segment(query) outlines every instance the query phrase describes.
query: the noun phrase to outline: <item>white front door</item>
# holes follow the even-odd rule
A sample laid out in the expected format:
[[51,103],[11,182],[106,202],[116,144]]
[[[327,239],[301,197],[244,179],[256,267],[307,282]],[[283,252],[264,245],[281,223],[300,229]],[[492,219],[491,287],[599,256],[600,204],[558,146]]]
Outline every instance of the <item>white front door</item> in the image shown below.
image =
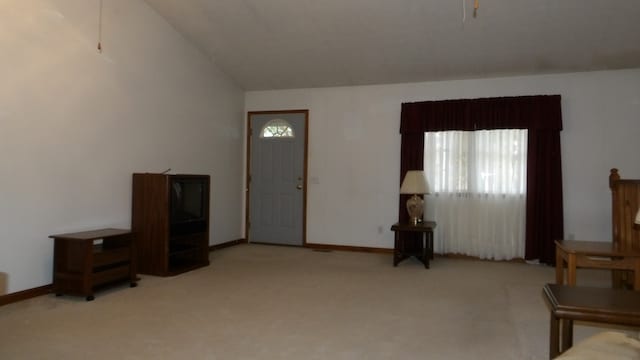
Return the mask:
[[306,187],[305,170],[306,148],[306,128],[308,111],[298,111],[268,112],[249,112],[249,133],[250,159],[248,183],[249,184],[248,235],[249,242],[291,245],[304,245],[304,208]]

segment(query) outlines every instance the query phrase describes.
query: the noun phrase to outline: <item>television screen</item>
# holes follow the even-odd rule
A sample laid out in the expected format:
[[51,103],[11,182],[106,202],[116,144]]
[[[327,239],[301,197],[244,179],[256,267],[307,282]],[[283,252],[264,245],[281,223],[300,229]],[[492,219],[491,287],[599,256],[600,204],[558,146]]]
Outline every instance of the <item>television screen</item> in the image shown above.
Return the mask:
[[171,194],[170,205],[170,235],[175,236],[187,235],[205,232],[208,230],[209,179],[209,176],[182,175],[171,176],[170,189]]
[[177,223],[204,220],[204,209],[205,183],[201,180],[193,179],[175,179],[171,185],[172,198],[171,199],[171,223]]

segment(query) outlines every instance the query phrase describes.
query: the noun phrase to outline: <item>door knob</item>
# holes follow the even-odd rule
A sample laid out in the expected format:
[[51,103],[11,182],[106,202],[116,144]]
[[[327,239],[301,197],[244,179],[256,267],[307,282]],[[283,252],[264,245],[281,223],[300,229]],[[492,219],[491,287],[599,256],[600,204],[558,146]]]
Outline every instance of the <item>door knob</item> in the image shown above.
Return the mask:
[[303,188],[302,185],[300,185],[300,184],[295,187],[299,190],[301,190]]

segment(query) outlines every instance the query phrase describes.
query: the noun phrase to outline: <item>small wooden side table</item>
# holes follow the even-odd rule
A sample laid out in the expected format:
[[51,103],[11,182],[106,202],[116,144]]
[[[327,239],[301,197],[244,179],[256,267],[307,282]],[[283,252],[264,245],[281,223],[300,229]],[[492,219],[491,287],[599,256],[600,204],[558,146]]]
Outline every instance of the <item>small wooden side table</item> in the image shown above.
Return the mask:
[[567,284],[571,286],[576,286],[576,268],[595,268],[617,270],[625,270],[634,272],[634,290],[640,291],[640,250],[626,250],[621,248],[610,242],[581,241],[571,240],[563,240],[561,241],[555,241],[556,247],[556,283],[562,285],[564,282],[564,269],[566,263],[567,280]]
[[54,240],[54,254],[53,289],[56,295],[71,294],[85,296],[87,301],[94,300],[94,291],[97,287],[111,283],[128,281],[131,287],[137,286],[134,234],[128,230],[108,228],[81,232],[51,235]]
[[[396,223],[390,229],[395,232],[394,241],[393,265],[397,266],[399,262],[409,257],[414,256],[424,264],[425,268],[429,269],[429,261],[434,258],[433,251],[433,229],[437,224],[432,221],[424,221],[417,224],[406,224]],[[400,236],[401,233],[420,234],[420,239],[409,235],[405,236]]]
[[640,327],[640,292],[619,289],[584,287],[575,287],[552,284],[546,284],[543,288],[543,294],[551,312],[550,325],[549,358],[553,359],[573,345],[573,320],[636,327]]

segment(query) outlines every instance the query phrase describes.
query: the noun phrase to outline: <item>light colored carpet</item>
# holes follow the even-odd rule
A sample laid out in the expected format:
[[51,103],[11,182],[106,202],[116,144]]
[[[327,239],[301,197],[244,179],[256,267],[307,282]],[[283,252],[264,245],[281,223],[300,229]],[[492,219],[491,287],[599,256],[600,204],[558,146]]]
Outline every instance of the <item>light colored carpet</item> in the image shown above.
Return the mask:
[[[542,285],[554,281],[554,269],[546,266],[453,259],[437,257],[428,271],[414,259],[406,260],[393,268],[391,255],[345,252],[320,252],[307,249],[260,245],[242,245],[210,253],[211,266],[170,278],[142,276],[138,287],[119,286],[97,293],[94,302],[86,302],[80,297],[48,295],[0,307],[0,359],[548,359],[549,312],[542,297]],[[578,284],[609,286],[609,272],[578,269]],[[578,323],[575,332],[576,341],[604,329]]]

